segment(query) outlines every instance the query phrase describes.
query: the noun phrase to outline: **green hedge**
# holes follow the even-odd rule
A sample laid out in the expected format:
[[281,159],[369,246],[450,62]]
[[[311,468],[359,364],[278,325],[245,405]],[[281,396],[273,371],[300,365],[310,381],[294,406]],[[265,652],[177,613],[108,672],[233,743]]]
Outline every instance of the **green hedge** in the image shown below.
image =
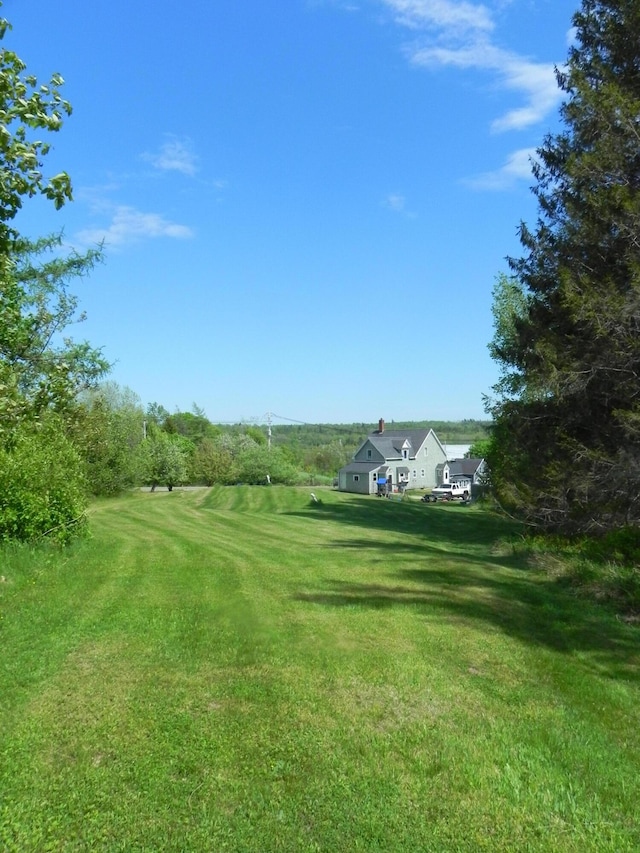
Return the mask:
[[86,530],[86,486],[81,459],[64,433],[60,422],[50,417],[45,423],[21,428],[14,436],[11,449],[0,449],[0,541],[33,541],[45,536],[49,539],[64,544]]

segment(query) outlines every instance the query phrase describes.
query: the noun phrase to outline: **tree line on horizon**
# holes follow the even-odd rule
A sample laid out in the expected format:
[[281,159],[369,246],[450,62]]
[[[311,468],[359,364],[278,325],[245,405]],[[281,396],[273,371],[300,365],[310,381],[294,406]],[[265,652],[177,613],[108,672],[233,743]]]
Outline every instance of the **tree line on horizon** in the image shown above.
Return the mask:
[[[538,531],[569,536],[640,530],[640,7],[636,0],[584,0],[574,16],[575,40],[556,79],[565,99],[560,112],[564,129],[545,138],[532,164],[539,215],[533,227],[520,223],[521,257],[508,259],[509,271],[498,276],[493,291],[494,336],[488,347],[502,374],[486,401],[487,421],[389,423],[389,427],[431,426],[446,443],[474,443],[487,451],[494,493],[499,505]],[[58,74],[41,86],[14,51],[0,51],[0,115],[0,389],[0,540],[34,540],[43,536],[65,543],[85,529],[87,496],[115,494],[140,483],[172,485],[181,482],[299,482],[302,476],[333,476],[375,424],[273,425],[269,445],[264,430],[254,425],[213,424],[201,409],[170,413],[156,402],[143,409],[135,393],[107,381],[110,367],[100,350],[67,334],[80,318],[71,285],[89,274],[102,259],[102,248],[65,254],[59,234],[29,240],[15,228],[15,217],[26,199],[40,196],[59,208],[72,199],[72,182],[65,171],[47,178],[42,167],[49,149],[48,135],[59,131],[72,108],[60,93],[64,82]],[[0,20],[0,41],[11,26]]]

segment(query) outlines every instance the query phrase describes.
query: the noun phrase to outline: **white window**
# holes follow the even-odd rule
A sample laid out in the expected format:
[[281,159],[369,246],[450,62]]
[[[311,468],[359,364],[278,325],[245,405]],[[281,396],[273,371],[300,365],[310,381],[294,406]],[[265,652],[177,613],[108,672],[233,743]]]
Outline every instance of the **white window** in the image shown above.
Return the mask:
[[421,469],[421,478],[424,478],[425,476],[425,469]]
[[359,482],[359,474],[358,476],[357,474],[353,476],[353,481],[355,482]]
[[373,481],[376,481],[377,479],[377,474],[375,473],[373,473],[372,478],[373,476]]
[[402,453],[402,457],[405,461],[408,457],[408,450],[404,449],[403,449]]
[[417,479],[417,473],[416,469],[413,469],[412,472],[412,479]]

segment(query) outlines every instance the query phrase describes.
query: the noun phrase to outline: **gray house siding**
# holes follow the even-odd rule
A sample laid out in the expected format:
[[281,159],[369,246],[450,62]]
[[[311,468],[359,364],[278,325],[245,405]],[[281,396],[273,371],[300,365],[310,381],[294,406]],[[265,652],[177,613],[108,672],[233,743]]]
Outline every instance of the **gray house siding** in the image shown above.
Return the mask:
[[446,460],[446,452],[432,429],[427,436],[424,447],[425,453],[423,459],[428,463],[426,467],[426,480],[424,484],[424,488],[432,488],[437,485],[437,466]]
[[375,462],[383,464],[385,460],[384,456],[368,438],[356,452],[353,457],[354,462],[366,463]]
[[353,462],[339,470],[339,490],[344,491],[362,494],[376,494],[378,487],[377,479],[378,477],[379,466],[375,464]]

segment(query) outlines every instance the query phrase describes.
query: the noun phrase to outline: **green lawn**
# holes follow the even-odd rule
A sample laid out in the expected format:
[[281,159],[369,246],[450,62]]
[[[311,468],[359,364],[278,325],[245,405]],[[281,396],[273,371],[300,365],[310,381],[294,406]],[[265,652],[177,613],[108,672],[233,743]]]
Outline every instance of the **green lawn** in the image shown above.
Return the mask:
[[322,503],[312,503],[308,488],[223,487],[209,490],[148,493],[97,504],[91,509],[93,538],[65,552],[10,550],[0,553],[0,851],[256,851],[545,851],[638,851],[640,786],[640,631],[604,609],[577,599],[542,573],[529,569],[504,543],[514,532],[507,523],[479,509],[370,498],[316,489]]

